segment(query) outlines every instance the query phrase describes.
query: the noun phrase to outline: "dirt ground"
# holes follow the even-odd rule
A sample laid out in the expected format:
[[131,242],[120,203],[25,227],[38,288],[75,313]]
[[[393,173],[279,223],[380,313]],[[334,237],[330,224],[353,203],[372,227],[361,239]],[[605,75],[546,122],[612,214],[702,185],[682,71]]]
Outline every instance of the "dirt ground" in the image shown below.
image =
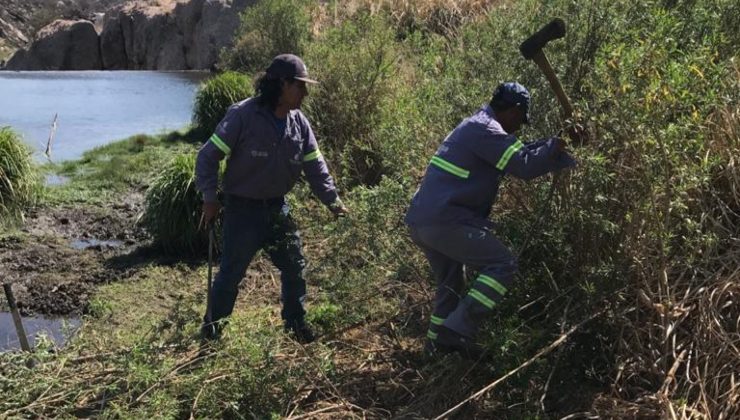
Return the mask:
[[[143,194],[132,193],[116,204],[97,208],[87,206],[74,206],[44,207],[35,210],[27,216],[24,226],[19,233],[0,236],[0,281],[12,284],[19,309],[23,315],[77,315],[84,313],[91,293],[97,285],[127,277],[135,267],[124,260],[132,258],[129,254],[137,246],[148,241],[145,232],[135,224],[143,206]],[[8,310],[4,297],[0,301],[0,310]]]

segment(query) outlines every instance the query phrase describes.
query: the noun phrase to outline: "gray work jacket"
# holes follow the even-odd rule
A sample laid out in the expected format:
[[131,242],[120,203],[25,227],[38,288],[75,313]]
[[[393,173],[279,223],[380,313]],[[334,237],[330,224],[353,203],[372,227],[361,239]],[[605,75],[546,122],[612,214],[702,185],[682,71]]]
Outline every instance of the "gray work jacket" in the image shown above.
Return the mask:
[[408,225],[417,226],[459,223],[486,226],[492,226],[487,220],[496,197],[501,180],[507,173],[522,179],[530,179],[577,164],[566,152],[558,152],[554,138],[548,138],[524,144],[513,135],[506,133],[495,118],[491,108],[486,106],[457,126],[442,143],[429,165],[419,188],[413,198],[405,219]]
[[253,199],[267,199],[281,197],[289,192],[303,173],[315,195],[327,206],[333,204],[338,197],[335,186],[307,118],[298,109],[289,112],[284,133],[281,137],[272,111],[258,104],[255,98],[249,98],[231,106],[211,137],[203,145],[198,153],[196,163],[196,186],[203,196],[205,202],[216,202],[217,196],[219,162],[226,156],[227,160],[222,188],[225,193]]

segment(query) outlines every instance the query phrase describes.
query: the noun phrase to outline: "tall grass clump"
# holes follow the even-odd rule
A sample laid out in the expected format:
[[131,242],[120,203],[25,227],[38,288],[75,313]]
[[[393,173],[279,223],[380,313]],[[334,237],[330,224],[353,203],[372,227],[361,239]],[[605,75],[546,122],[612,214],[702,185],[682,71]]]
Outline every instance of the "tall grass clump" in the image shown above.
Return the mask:
[[207,252],[208,234],[205,228],[199,229],[202,202],[195,185],[195,154],[189,153],[178,156],[169,163],[152,183],[147,191],[145,199],[145,209],[140,221],[147,231],[151,234],[156,245],[169,255],[200,256]]
[[218,124],[225,115],[228,108],[233,104],[253,95],[253,88],[252,83],[249,77],[243,74],[236,72],[226,72],[202,83],[198,90],[194,101],[193,114],[192,120],[196,127],[196,131],[203,136],[208,136],[213,132]]
[[306,0],[263,0],[246,9],[242,14],[240,26],[235,37],[234,46],[230,49],[223,51],[221,58],[221,65],[226,68],[251,73],[257,72],[266,68],[274,56],[284,53],[290,53],[302,55],[304,47],[310,37],[310,17],[307,9],[310,3]]
[[1,127],[0,132],[0,226],[8,226],[22,221],[24,212],[27,208],[35,203],[39,197],[40,188],[38,171],[32,160],[32,152],[22,141],[19,135],[7,127]]

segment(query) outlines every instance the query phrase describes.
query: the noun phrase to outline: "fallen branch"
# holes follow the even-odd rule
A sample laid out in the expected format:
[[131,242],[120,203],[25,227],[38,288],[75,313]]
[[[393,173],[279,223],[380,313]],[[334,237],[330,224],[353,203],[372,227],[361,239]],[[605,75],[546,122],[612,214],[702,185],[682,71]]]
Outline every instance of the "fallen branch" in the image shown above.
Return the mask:
[[574,332],[587,323],[604,313],[604,309],[577,324],[549,345],[541,350],[534,356],[519,366],[485,387],[475,393],[445,412],[435,418],[434,420],[439,420],[447,417],[461,408],[470,401],[474,400],[483,395],[521,370],[527,367],[537,360],[553,351],[564,343]]

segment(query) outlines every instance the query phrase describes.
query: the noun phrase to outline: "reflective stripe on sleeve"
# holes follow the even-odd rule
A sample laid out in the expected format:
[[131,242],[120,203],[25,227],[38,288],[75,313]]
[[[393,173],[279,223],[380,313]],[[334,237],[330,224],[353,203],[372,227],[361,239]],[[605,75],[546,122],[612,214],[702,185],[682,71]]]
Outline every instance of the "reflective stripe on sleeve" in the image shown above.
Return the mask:
[[477,290],[473,289],[471,289],[468,294],[470,296],[482,304],[489,309],[491,309],[495,306],[495,302]]
[[430,163],[445,171],[462,178],[467,179],[471,173],[469,171],[455,165],[437,156],[433,156]]
[[307,162],[318,159],[321,155],[322,156],[321,152],[317,149],[316,150],[312,152],[305,155],[303,159],[303,162]]
[[430,330],[428,330],[427,335],[428,338],[432,340],[436,340],[438,335],[439,334]]
[[496,166],[497,169],[502,170],[505,168],[513,154],[525,145],[518,140],[516,140],[504,153],[499,161]]
[[216,134],[215,133],[210,137],[210,141],[220,150],[225,154],[228,155],[230,154],[230,149],[228,145]]
[[435,325],[442,325],[443,321],[444,323],[444,318],[439,317],[432,315],[431,318],[431,323]]
[[479,274],[477,280],[493,289],[497,292],[502,295],[506,294],[507,290],[505,287],[493,278],[483,274]]

